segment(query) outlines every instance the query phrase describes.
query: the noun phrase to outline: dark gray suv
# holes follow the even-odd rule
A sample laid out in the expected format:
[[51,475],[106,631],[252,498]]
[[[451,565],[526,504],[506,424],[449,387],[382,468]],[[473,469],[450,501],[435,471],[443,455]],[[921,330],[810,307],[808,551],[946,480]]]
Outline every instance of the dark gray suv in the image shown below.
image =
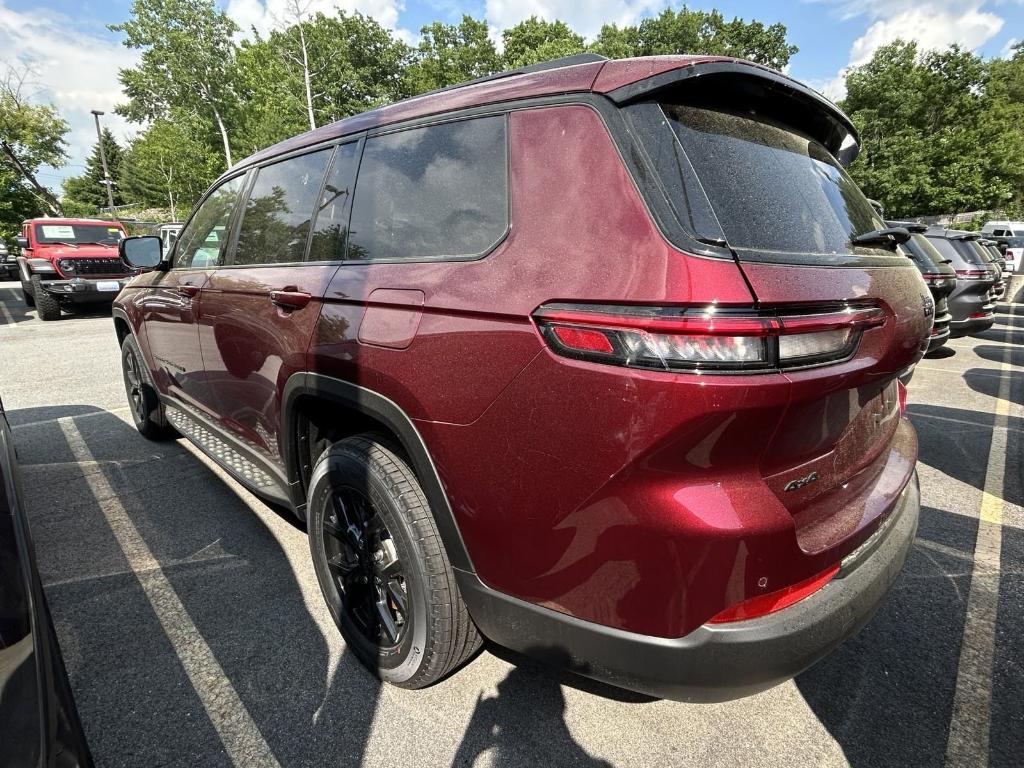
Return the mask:
[[956,286],[947,299],[949,311],[952,316],[951,326],[951,337],[959,337],[985,331],[993,325],[995,305],[994,287],[999,283],[1000,277],[996,266],[985,261],[979,251],[972,246],[972,240],[977,238],[977,234],[944,229],[932,228],[925,233],[927,239],[944,259],[948,259],[956,274]]

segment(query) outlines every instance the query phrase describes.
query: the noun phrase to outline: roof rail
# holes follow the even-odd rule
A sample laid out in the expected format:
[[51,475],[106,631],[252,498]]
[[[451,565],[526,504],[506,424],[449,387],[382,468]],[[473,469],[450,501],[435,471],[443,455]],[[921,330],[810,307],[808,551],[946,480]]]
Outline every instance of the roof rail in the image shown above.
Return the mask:
[[519,75],[584,64],[607,61],[607,57],[594,53],[581,53],[575,55],[546,61],[488,75],[419,94],[414,98],[446,92],[473,85]]

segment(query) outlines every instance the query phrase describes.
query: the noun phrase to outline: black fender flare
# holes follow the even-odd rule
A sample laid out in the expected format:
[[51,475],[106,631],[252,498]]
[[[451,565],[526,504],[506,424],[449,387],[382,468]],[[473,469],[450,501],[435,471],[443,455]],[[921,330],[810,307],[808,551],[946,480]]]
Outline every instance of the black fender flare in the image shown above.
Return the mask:
[[394,402],[378,393],[350,382],[316,373],[297,372],[288,379],[284,387],[281,400],[283,457],[292,501],[301,516],[305,516],[305,500],[300,468],[299,437],[296,422],[298,401],[305,396],[321,401],[333,402],[372,418],[387,427],[398,440],[409,459],[429,503],[441,538],[452,566],[462,571],[475,572],[436,468],[422,437],[409,416]]

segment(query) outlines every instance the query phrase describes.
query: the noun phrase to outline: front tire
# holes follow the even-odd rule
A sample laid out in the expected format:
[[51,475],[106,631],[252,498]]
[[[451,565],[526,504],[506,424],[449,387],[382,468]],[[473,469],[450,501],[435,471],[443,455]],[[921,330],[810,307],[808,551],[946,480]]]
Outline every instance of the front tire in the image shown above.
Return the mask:
[[58,299],[47,292],[41,285],[41,278],[37,275],[33,275],[32,280],[32,291],[39,318],[44,321],[51,321],[60,319],[61,315],[61,308]]
[[483,643],[463,602],[428,503],[413,472],[400,455],[374,435],[366,434],[340,440],[323,453],[313,470],[308,495],[308,530],[313,563],[325,600],[347,644],[365,666],[380,679],[400,687],[414,689],[430,686],[464,664]]
[[129,404],[136,427],[143,436],[152,440],[162,440],[172,436],[174,432],[168,423],[161,403],[154,387],[144,359],[136,341],[132,335],[127,335],[122,344],[122,372]]

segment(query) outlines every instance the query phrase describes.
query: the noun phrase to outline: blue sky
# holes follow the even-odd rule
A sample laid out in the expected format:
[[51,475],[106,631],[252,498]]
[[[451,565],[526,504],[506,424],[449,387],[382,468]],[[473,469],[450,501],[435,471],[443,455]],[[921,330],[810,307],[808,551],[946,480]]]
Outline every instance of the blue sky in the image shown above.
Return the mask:
[[[686,3],[691,8],[719,10],[724,15],[786,24],[790,41],[801,49],[791,60],[789,73],[837,99],[843,93],[843,69],[867,60],[876,48],[898,36],[918,40],[925,47],[943,47],[955,41],[988,57],[1004,55],[1015,40],[1024,37],[1024,0],[794,0],[767,3],[750,0]],[[70,123],[69,144],[70,164],[62,169],[45,169],[44,183],[57,185],[64,176],[78,174],[95,138],[90,109],[111,110],[121,99],[116,70],[131,65],[136,54],[120,46],[120,36],[106,30],[105,25],[127,19],[131,0],[0,0],[0,60],[32,60],[40,99],[54,102]],[[414,41],[421,26],[434,20],[457,21],[464,12],[488,20],[497,31],[531,15],[564,20],[587,37],[592,37],[604,22],[630,23],[666,8],[682,5],[664,0],[433,0],[312,0],[315,9],[358,9],[373,16],[409,41]],[[243,28],[268,29],[282,16],[286,0],[218,0]],[[104,119],[119,138],[126,139],[137,129],[109,113]]]

